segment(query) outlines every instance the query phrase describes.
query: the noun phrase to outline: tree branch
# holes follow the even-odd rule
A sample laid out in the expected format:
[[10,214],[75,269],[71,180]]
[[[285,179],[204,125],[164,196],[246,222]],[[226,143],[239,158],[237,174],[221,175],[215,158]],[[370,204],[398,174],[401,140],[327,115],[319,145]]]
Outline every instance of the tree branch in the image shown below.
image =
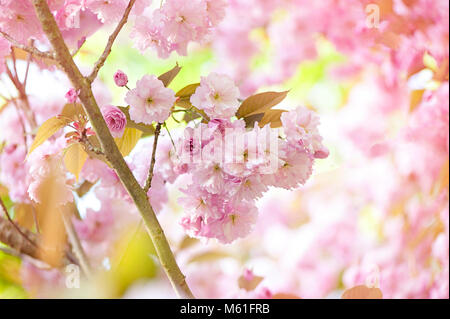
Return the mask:
[[23,237],[23,239],[29,242],[30,244],[35,245],[35,243],[27,236],[26,232],[23,232],[21,228],[14,222],[10,216],[6,206],[5,205],[2,199],[0,197],[0,206],[8,220],[12,227],[13,226],[19,235]]
[[121,154],[106,124],[95,99],[92,92],[89,80],[83,77],[81,73],[75,64],[69,51],[62,37],[61,33],[45,0],[33,0],[34,7],[43,29],[54,49],[56,58],[72,83],[73,87],[80,90],[79,97],[94,129],[96,133],[103,151],[126,189],[136,205],[145,223],[148,232],[154,245],[162,266],[166,273],[176,293],[179,297],[194,298],[185,280],[185,276],[180,271],[163,231],[144,191],[136,180]]
[[72,203],[72,204],[61,210],[62,218],[67,235],[73,251],[85,275],[89,278],[92,274],[91,267],[89,261],[80,241],[77,233],[73,225],[71,218],[73,214],[73,210],[77,210],[76,205]]
[[[6,219],[0,216],[0,242],[4,243],[13,249],[13,251],[30,257],[37,260],[41,260],[47,264],[50,262],[42,255],[43,250],[39,245],[40,241],[40,237],[36,234],[18,225],[14,226]],[[66,265],[73,263],[75,259],[68,250],[61,264]],[[25,234],[28,240],[23,237],[19,232],[18,234],[17,228],[20,228],[21,233]],[[63,266],[62,265],[50,264],[50,266],[57,267]]]
[[32,46],[27,46],[22,44],[14,39],[6,33],[0,30],[0,35],[1,35],[15,47],[23,50],[38,57],[55,60],[55,58],[54,54],[50,52],[43,52]]
[[113,44],[119,33],[123,27],[126,23],[128,19],[129,14],[136,0],[130,0],[130,1],[120,21],[111,35],[109,36],[107,44],[102,54],[98,60],[95,64],[92,72],[87,78],[90,84],[94,81],[100,69],[104,64],[111,51]]
[[154,166],[156,161],[156,152],[159,134],[160,134],[162,123],[158,123],[155,130],[154,137],[153,147],[151,160],[148,177],[144,188],[145,193],[147,193],[151,186],[151,182],[153,177]]

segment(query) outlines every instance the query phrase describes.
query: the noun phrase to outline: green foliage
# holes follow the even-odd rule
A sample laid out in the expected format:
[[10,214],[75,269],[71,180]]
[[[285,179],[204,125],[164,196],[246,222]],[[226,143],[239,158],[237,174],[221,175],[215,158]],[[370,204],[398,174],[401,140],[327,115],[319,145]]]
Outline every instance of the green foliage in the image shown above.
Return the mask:
[[345,62],[345,58],[336,51],[332,44],[322,38],[317,44],[318,56],[317,60],[310,61],[306,61],[300,64],[295,75],[285,83],[285,87],[290,88],[290,97],[297,100],[297,99],[305,102],[310,91],[315,85],[322,81],[325,81],[327,77],[327,72],[331,66],[335,66],[341,63]]
[[147,235],[143,227],[139,227],[139,231],[132,227],[124,232],[115,250],[115,253],[111,261],[112,265],[111,276],[111,282],[115,285],[116,293],[120,297],[131,285],[140,280],[146,280],[156,277],[158,266],[155,261],[157,259],[155,250],[150,238]]
[[27,295],[24,289],[21,287],[19,274],[21,262],[20,259],[0,251],[0,299],[20,299],[27,298]]

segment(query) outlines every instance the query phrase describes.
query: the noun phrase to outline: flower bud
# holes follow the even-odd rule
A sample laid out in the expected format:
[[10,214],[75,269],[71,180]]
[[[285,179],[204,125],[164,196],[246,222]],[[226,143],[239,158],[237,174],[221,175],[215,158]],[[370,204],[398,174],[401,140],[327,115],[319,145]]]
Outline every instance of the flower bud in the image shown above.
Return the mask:
[[128,78],[126,74],[123,71],[119,70],[118,69],[114,75],[114,80],[116,85],[120,87],[126,86],[128,82]]

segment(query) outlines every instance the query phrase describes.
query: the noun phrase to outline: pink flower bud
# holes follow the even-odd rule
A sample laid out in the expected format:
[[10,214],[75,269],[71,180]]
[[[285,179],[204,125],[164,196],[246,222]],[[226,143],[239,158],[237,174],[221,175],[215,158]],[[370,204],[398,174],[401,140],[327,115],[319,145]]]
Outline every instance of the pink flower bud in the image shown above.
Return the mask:
[[122,136],[127,123],[127,120],[125,115],[117,106],[108,105],[102,108],[102,113],[109,129],[113,137],[118,138]]
[[114,80],[117,86],[121,87],[125,86],[128,82],[128,78],[126,74],[123,71],[119,70],[118,69],[114,75]]
[[75,103],[76,99],[77,99],[80,92],[80,91],[73,88],[71,88],[65,95],[65,97],[68,103]]

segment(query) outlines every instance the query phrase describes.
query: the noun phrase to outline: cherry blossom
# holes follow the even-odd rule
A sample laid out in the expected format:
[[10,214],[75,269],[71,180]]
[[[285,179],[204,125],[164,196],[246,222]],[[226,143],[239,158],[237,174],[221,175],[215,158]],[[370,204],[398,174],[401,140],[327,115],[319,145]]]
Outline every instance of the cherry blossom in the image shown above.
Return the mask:
[[175,94],[170,88],[165,88],[162,82],[153,75],[146,75],[136,83],[136,88],[129,91],[126,96],[125,100],[130,106],[130,118],[136,122],[139,123],[151,124],[153,122],[164,122],[169,116],[171,108],[175,101]]
[[114,81],[117,86],[121,87],[126,86],[128,82],[128,78],[126,74],[123,71],[119,70],[118,69],[114,75]]
[[113,137],[118,138],[122,137],[124,131],[127,123],[126,117],[124,113],[117,107],[110,105],[108,105],[104,107],[103,106],[102,111],[103,115]]
[[200,109],[204,110],[206,114],[212,118],[227,118],[233,116],[237,110],[238,104],[238,99],[240,94],[238,89],[233,82],[228,76],[215,73],[211,73],[206,77],[202,77],[199,86],[191,97],[191,103]]

